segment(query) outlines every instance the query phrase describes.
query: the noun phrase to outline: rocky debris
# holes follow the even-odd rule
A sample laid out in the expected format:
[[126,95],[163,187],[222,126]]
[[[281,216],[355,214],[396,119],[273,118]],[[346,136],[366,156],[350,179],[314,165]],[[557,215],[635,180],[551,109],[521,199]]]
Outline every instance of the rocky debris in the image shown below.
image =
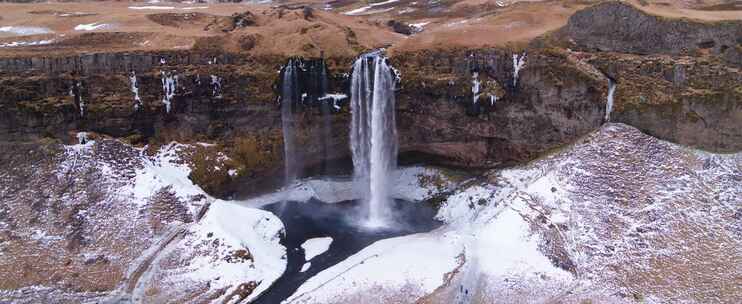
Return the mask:
[[239,303],[249,297],[253,292],[262,282],[249,281],[251,282],[240,284],[222,303]]
[[314,19],[315,17],[314,13],[314,9],[311,7],[307,6],[302,9],[303,16],[305,20],[310,21]]
[[[0,269],[13,280],[3,280],[1,288],[7,291],[30,286],[41,286],[55,289],[63,293],[59,298],[75,298],[86,292],[111,292],[126,275],[127,269],[140,253],[154,242],[156,235],[149,229],[137,201],[120,192],[127,186],[135,172],[141,165],[134,150],[114,141],[97,139],[84,145],[64,146],[54,142],[23,144],[0,145],[4,152],[0,167],[0,194],[4,205],[8,206],[12,221],[10,226],[0,225],[0,235],[13,236],[3,243],[4,251],[0,259]],[[42,299],[44,293],[39,291],[38,296]]]
[[236,13],[232,15],[232,21],[234,25],[234,27],[232,30],[256,25],[257,23],[256,17],[252,12],[248,11],[247,11],[243,13]]
[[388,20],[387,24],[394,32],[409,36],[410,35],[414,34],[416,32],[416,28],[415,28],[404,22],[399,21],[395,20]]
[[149,216],[149,221],[153,231],[157,234],[159,234],[163,232],[165,228],[174,223],[188,223],[193,222],[193,215],[189,212],[188,208],[184,202],[180,200],[174,192],[172,186],[168,186],[161,189],[154,193],[150,199]]
[[690,55],[708,51],[716,55],[725,55],[729,52],[733,52],[742,42],[742,21],[738,20],[720,21],[697,21],[689,19],[670,18],[652,15],[624,2],[610,1],[576,12],[569,20],[568,24],[561,30],[561,34],[572,43],[586,51],[601,51],[643,54],[656,54],[660,53],[676,55]]

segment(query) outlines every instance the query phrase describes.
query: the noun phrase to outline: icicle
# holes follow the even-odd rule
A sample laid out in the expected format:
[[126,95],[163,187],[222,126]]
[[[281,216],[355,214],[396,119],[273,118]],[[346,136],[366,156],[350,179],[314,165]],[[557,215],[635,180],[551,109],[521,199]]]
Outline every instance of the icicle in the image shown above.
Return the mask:
[[477,76],[479,76],[478,72],[474,72],[472,75],[472,86],[473,100],[473,104],[477,104],[478,100],[480,96],[480,91],[481,83]]
[[173,75],[173,73],[166,73],[165,71],[161,71],[161,77],[163,92],[163,97],[162,101],[166,106],[166,111],[168,114],[171,110],[172,100],[175,95],[176,91],[177,83],[177,75]]
[[524,66],[525,64],[526,54],[525,52],[520,56],[517,54],[513,54],[514,77],[513,82],[513,86],[517,88],[517,84],[519,73],[519,72]]
[[495,95],[490,95],[490,106],[494,106],[497,100],[497,96]]
[[139,110],[143,105],[139,95],[139,91],[136,74],[135,71],[132,71],[129,78],[130,79],[131,87],[131,91],[134,95],[135,106],[134,104],[134,106],[135,110]]
[[348,96],[344,94],[336,93],[334,94],[326,94],[318,99],[318,101],[323,102],[327,102],[331,100],[333,106],[336,110],[340,110],[342,108],[339,106],[339,102],[348,98]]
[[212,95],[214,97],[219,99],[223,97],[221,92],[222,92],[221,78],[217,76],[213,75],[211,75]]

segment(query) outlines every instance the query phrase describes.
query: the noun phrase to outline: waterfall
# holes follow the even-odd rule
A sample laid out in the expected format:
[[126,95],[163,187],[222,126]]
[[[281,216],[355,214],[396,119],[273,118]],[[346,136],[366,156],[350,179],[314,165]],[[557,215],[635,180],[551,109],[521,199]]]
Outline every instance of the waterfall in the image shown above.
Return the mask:
[[354,180],[368,206],[368,224],[374,226],[382,226],[389,215],[388,204],[390,199],[388,191],[390,187],[388,180],[390,172],[396,165],[397,144],[395,114],[395,98],[394,93],[395,79],[393,70],[388,64],[386,58],[379,52],[372,52],[361,56],[354,64],[351,82],[351,107],[352,117],[350,138],[354,169]]
[[326,66],[324,60],[322,60],[318,68],[320,69],[319,74],[319,94],[318,100],[320,105],[320,109],[322,117],[322,123],[321,134],[323,146],[322,145],[323,165],[323,170],[325,174],[328,174],[330,170],[329,164],[330,160],[330,151],[332,135],[331,131],[332,127],[332,109],[329,102],[322,102],[321,98],[325,96],[329,89]]
[[609,88],[606,105],[605,116],[605,121],[608,122],[610,121],[610,116],[613,109],[614,95],[616,87],[616,83],[611,79],[609,77]]
[[298,102],[300,97],[299,90],[299,68],[297,62],[293,59],[288,62],[283,71],[281,98],[281,109],[282,129],[284,152],[284,177],[285,185],[289,185],[295,181],[297,177],[298,160],[296,155],[295,138],[294,130],[296,122],[293,113],[293,108]]

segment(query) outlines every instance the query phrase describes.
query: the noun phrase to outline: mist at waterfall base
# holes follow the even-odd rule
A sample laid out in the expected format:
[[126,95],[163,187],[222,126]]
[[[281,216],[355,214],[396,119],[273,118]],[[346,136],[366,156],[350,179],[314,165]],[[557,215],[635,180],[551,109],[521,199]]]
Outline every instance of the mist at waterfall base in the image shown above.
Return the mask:
[[[440,226],[440,222],[434,220],[436,210],[429,204],[417,203],[391,199],[389,209],[394,211],[396,221],[405,224],[391,229],[369,229],[359,225],[354,221],[360,214],[364,214],[366,206],[361,200],[327,203],[313,199],[306,202],[283,202],[267,205],[262,209],[272,212],[278,216],[285,225],[285,233],[280,243],[287,248],[287,267],[283,275],[252,303],[280,303],[291,295],[308,280],[323,271],[343,261],[377,241],[389,238],[430,231]],[[327,251],[307,260],[305,252],[301,245],[308,240],[321,237],[332,237],[332,242]],[[308,269],[301,271],[304,263],[311,263]]]

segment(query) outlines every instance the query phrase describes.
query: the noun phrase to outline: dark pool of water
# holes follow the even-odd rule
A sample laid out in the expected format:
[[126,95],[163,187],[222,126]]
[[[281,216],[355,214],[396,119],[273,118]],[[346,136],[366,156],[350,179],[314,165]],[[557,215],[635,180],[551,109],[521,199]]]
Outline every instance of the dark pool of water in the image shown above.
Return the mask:
[[[430,231],[440,226],[440,222],[434,220],[435,211],[429,204],[408,202],[400,200],[394,201],[392,208],[395,218],[393,227],[370,229],[358,225],[365,206],[358,201],[352,201],[330,204],[315,200],[307,202],[287,202],[271,204],[262,208],[273,213],[281,219],[285,227],[286,233],[281,242],[287,249],[287,268],[283,275],[267,290],[251,303],[277,304],[289,297],[305,282],[311,277],[359,252],[364,248],[379,240],[411,234]],[[304,272],[300,271],[305,262],[305,252],[301,246],[306,240],[320,237],[331,237],[333,241],[327,251],[310,260],[312,266]]]

